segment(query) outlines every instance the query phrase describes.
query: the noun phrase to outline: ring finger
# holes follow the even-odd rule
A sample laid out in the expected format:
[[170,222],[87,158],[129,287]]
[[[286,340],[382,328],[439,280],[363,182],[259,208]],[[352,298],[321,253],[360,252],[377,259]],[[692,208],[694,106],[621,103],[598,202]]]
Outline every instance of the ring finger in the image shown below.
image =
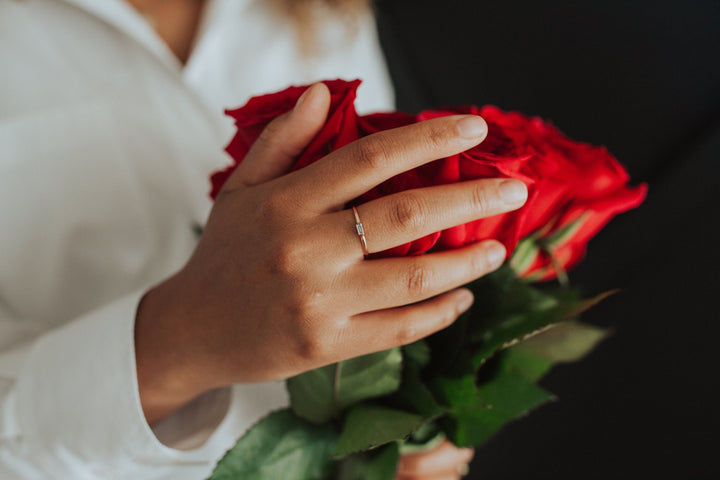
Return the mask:
[[[527,189],[521,181],[512,179],[484,179],[455,184],[415,189],[395,194],[365,203],[357,207],[358,215],[362,223],[368,252],[374,254],[451,227],[516,209],[523,205],[527,197]],[[364,253],[354,227],[355,217],[346,210],[328,215],[327,219],[338,231],[332,238],[345,238],[347,243],[339,247],[355,260],[361,259]]]

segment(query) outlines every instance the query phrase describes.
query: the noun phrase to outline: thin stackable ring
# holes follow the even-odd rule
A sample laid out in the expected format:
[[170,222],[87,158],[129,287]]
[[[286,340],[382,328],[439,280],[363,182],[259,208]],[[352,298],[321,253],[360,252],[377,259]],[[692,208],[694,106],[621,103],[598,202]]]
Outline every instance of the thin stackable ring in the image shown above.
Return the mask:
[[364,257],[369,255],[364,228],[359,216],[357,209],[354,205],[352,208],[356,223],[355,227],[361,243]]

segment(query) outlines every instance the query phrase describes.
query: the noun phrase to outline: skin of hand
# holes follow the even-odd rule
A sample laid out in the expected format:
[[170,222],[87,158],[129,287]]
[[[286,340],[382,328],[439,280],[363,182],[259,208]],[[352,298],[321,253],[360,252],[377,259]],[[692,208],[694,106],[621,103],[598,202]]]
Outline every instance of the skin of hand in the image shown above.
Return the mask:
[[[155,423],[206,391],[237,383],[284,379],[327,364],[413,342],[450,325],[473,301],[472,294],[461,286],[499,267],[505,259],[505,248],[493,239],[456,250],[403,258],[365,259],[351,210],[345,208],[346,203],[390,177],[430,161],[464,151],[483,141],[488,127],[480,117],[469,115],[447,116],[371,135],[337,150],[306,168],[286,174],[293,162],[326,121],[330,97],[326,86],[318,83],[306,91],[292,111],[271,123],[227,182],[216,201],[201,238],[190,260],[179,272],[146,293],[137,311],[135,333],[136,361],[141,402],[148,422]],[[453,226],[519,208],[528,195],[523,183],[512,179],[485,179],[419,189],[388,196],[357,206],[371,254]]]
[[470,448],[459,448],[446,440],[432,450],[426,452],[403,455],[399,462],[395,480],[458,480],[467,473],[466,469],[474,454],[474,450]]

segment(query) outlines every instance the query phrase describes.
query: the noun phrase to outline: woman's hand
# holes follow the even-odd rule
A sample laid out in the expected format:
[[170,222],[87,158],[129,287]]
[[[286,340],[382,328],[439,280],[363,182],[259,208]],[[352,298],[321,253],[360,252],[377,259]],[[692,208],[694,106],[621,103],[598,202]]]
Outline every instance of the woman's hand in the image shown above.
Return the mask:
[[468,473],[468,465],[474,454],[474,450],[469,448],[459,448],[446,440],[434,449],[427,452],[403,455],[400,459],[395,480],[458,480]]
[[[456,288],[499,267],[506,256],[503,245],[489,240],[457,250],[405,258],[365,260],[353,213],[345,204],[388,178],[422,164],[466,150],[482,141],[488,129],[481,117],[465,115],[445,117],[371,135],[338,150],[304,169],[285,175],[295,159],[323,125],[329,106],[329,91],[319,83],[304,93],[294,110],[272,122],[219,194],[195,253],[182,270],[147,293],[138,310],[136,325],[136,357],[142,404],[149,422],[157,421],[207,390],[235,383],[282,379],[337,361],[413,342],[450,325],[473,302],[470,291]],[[521,181],[506,179],[487,179],[402,192],[358,206],[370,253],[378,252],[446,228],[521,207],[528,193]]]

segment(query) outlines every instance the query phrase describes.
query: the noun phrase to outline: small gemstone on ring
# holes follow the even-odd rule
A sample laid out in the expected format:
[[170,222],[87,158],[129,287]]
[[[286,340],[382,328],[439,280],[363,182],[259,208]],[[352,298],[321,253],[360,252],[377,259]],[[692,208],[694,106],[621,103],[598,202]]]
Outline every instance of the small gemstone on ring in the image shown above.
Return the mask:
[[359,224],[356,224],[356,227],[358,235],[364,235],[364,229],[362,224],[361,223],[357,223]]

